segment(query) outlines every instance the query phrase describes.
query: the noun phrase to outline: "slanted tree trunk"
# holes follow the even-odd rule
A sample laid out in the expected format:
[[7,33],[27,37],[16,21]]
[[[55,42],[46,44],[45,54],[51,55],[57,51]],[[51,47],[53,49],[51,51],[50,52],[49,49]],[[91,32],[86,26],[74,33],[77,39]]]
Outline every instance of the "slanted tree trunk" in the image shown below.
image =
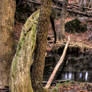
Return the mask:
[[70,40],[70,36],[69,35],[68,40],[63,51],[62,55],[60,59],[56,65],[48,81],[45,87],[45,88],[49,88],[57,72],[62,63],[63,63],[66,53]]
[[37,44],[35,52],[34,60],[32,68],[32,72],[31,77],[32,75],[31,79],[32,77],[32,84],[34,91],[35,92],[44,92],[47,90],[44,90],[42,85],[43,75],[45,60],[45,55],[47,43],[47,37],[48,33],[49,21],[51,10],[51,0],[41,0],[42,2],[42,4],[40,12],[39,20],[37,30],[38,31],[37,34]]
[[30,16],[32,17],[29,17],[24,26],[22,30],[22,31],[18,45],[16,53],[14,58],[12,62],[10,77],[10,88],[11,92],[33,92],[32,86],[31,83],[30,72],[30,68],[33,62],[34,48],[35,50],[36,40],[36,27],[38,23],[39,11],[39,10],[37,11]]
[[15,5],[15,0],[0,0],[0,88],[4,88],[4,87],[9,85],[9,77],[11,62],[15,51],[14,46],[15,42],[14,44],[13,34],[14,18],[15,11],[15,7],[16,3]]

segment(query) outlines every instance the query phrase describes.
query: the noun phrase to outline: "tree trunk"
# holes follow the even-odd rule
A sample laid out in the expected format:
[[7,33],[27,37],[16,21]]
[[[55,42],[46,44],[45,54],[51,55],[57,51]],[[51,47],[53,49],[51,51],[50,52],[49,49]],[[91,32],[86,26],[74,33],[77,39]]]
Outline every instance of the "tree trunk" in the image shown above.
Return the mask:
[[38,31],[37,34],[37,44],[35,52],[35,58],[34,56],[35,59],[33,63],[32,69],[32,73],[31,75],[32,77],[31,76],[32,80],[32,84],[34,91],[35,92],[42,92],[46,91],[44,90],[42,85],[43,75],[44,67],[45,59],[45,55],[47,43],[47,37],[48,33],[49,21],[51,10],[51,0],[41,0],[42,2],[42,6],[41,7],[39,20],[37,30]]
[[15,51],[14,46],[15,42],[14,44],[13,33],[14,20],[15,8],[15,0],[0,0],[0,88],[4,88],[4,87],[9,85],[9,77],[11,62]]
[[38,23],[39,11],[39,10],[37,11],[30,16],[32,17],[29,17],[24,26],[22,30],[22,31],[19,42],[17,49],[17,51],[12,63],[11,69],[10,84],[10,88],[11,92],[33,92],[32,86],[31,83],[30,72],[30,68],[33,62],[34,48],[35,50],[36,40],[36,27]]
[[90,0],[88,4],[89,8],[92,8],[92,0]]
[[61,38],[63,39],[65,36],[65,21],[67,14],[67,8],[68,0],[63,0],[64,2],[63,3],[61,15],[61,22],[60,20],[61,24],[60,22],[61,30]]
[[62,9],[61,13],[60,26],[58,29],[58,34],[59,32],[57,39],[57,41],[59,41],[65,38],[65,21],[67,14],[67,8],[68,0],[63,0]]

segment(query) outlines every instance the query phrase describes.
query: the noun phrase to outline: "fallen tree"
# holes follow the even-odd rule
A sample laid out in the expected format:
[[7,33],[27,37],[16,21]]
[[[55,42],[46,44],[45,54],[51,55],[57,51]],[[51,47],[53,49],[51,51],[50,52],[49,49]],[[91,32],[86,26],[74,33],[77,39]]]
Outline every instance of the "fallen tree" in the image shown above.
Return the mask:
[[66,44],[62,55],[60,59],[56,65],[48,81],[45,87],[45,88],[49,88],[55,76],[55,75],[57,72],[61,64],[63,63],[66,53],[70,40],[70,37],[68,37],[68,40]]

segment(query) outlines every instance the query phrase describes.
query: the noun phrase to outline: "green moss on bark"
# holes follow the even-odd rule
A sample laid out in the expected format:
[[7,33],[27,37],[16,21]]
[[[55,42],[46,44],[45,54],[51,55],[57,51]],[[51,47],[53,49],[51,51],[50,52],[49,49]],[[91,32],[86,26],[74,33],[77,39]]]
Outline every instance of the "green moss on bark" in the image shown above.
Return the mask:
[[11,92],[33,92],[32,86],[31,83],[30,72],[30,68],[33,62],[33,59],[32,59],[36,43],[36,29],[38,22],[39,14],[39,10],[37,11],[30,16],[26,22],[22,30],[22,31],[18,45],[16,53],[12,63],[11,69],[10,80],[10,88]]

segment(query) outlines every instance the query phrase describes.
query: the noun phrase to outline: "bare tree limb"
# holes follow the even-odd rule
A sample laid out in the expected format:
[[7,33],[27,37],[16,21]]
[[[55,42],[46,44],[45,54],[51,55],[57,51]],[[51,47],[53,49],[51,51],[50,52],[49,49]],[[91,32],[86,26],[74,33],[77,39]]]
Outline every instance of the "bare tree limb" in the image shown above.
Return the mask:
[[68,40],[66,44],[62,55],[60,59],[56,65],[48,81],[45,87],[45,88],[49,88],[55,76],[55,75],[57,72],[61,64],[63,63],[66,53],[70,40],[70,36],[69,35]]
[[[92,8],[84,7],[78,6],[80,5],[74,4],[68,4],[67,9],[67,13],[68,11],[71,15],[71,13],[82,16],[91,17],[92,17]],[[52,5],[52,8],[54,8],[61,11],[62,9],[62,5],[60,6],[56,5]],[[31,1],[25,1],[25,3],[28,2],[29,3],[33,3],[39,5],[41,5],[41,2],[34,1],[30,0]],[[83,9],[86,11],[81,11],[82,7]],[[63,4],[62,0],[60,3],[61,4]],[[89,11],[90,11],[90,12],[89,13]]]

